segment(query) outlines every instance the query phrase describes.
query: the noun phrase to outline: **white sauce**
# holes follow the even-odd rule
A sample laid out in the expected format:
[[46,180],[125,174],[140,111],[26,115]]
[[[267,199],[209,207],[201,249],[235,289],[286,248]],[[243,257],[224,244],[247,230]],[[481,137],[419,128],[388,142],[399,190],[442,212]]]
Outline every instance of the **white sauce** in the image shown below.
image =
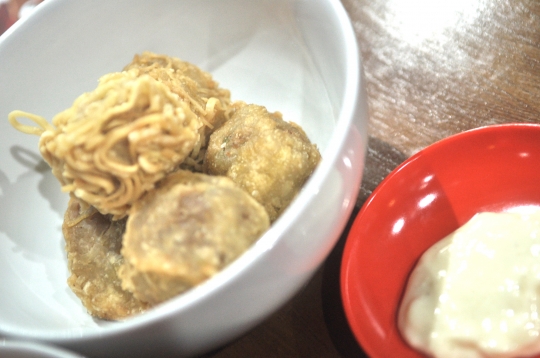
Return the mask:
[[437,357],[523,357],[540,353],[540,212],[528,214],[508,213],[481,213],[476,215],[466,224],[426,251],[412,273],[399,311],[398,323],[401,334],[410,345],[427,354]]

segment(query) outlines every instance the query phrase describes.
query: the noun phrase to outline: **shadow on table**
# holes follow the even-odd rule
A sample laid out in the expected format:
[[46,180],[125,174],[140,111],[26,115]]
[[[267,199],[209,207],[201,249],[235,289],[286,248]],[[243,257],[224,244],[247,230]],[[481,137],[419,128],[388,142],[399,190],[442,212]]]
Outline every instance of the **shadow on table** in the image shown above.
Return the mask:
[[380,183],[391,171],[408,158],[405,154],[400,152],[388,144],[370,136],[362,183],[356,206],[340,239],[326,261],[323,272],[321,292],[324,317],[330,336],[335,347],[343,358],[368,357],[356,341],[347,321],[342,304],[340,290],[340,276],[341,260],[347,236],[356,216],[365,202]]

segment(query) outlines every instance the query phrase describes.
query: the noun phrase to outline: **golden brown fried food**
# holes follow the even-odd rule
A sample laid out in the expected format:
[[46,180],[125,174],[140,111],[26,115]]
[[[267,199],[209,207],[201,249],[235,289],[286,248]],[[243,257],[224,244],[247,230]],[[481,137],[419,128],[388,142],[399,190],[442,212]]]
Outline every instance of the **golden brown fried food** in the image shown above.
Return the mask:
[[218,83],[212,79],[211,74],[188,62],[169,56],[144,51],[141,55],[136,55],[130,64],[126,66],[123,70],[135,71],[140,75],[147,74],[167,86],[184,101],[189,104],[190,108],[205,124],[202,130],[203,139],[188,159],[188,163],[198,169],[202,163],[208,137],[213,130],[221,125],[226,119],[226,110],[230,104],[230,91],[219,87]]
[[316,145],[312,144],[301,127],[291,122],[285,122],[279,113],[269,113],[264,106],[248,105],[240,102],[233,105],[230,119],[211,135],[204,163],[204,171],[209,174],[227,176],[249,193],[265,207],[272,222],[276,219],[290,203],[315,169],[319,162],[321,157]]
[[[68,284],[92,315],[105,319],[121,319],[141,312],[197,285],[223,269],[249,248],[290,203],[320,161],[320,154],[299,126],[282,120],[280,113],[269,113],[264,107],[240,102],[231,105],[230,91],[219,87],[210,74],[191,64],[172,57],[145,52],[135,58],[123,71],[102,76],[96,89],[78,97],[70,108],[56,115],[51,125],[42,117],[19,111],[10,112],[9,119],[13,126],[23,132],[40,136],[39,150],[66,192],[71,195],[63,226],[70,273]],[[33,127],[19,123],[18,117],[27,117],[39,126]]]
[[63,226],[69,269],[71,274],[68,280],[68,284],[72,290],[79,298],[90,314],[99,318],[111,320],[121,319],[142,312],[149,308],[148,304],[135,298],[132,293],[123,290],[117,271],[124,260],[120,253],[122,237],[124,232],[126,219],[116,221],[112,221],[110,217],[102,215],[93,208],[81,203],[78,198],[71,197],[65,216]]
[[119,272],[123,288],[134,293],[135,297],[152,304],[156,304],[174,296],[202,282],[217,273],[244,252],[269,226],[269,218],[263,207],[226,177],[214,177],[182,170],[169,175],[154,191],[150,192],[132,207],[127,223],[122,251],[125,261]]
[[[56,115],[53,119],[53,125],[48,124],[46,120],[40,117],[17,112],[10,113],[9,119],[14,126],[24,132],[40,135],[40,152],[62,185],[62,189],[89,203],[103,214],[112,214],[116,220],[124,217],[130,206],[167,174],[177,168],[200,142],[199,129],[204,125],[184,102],[166,86],[147,75],[139,76],[129,72],[121,72],[103,76],[96,89],[77,98],[72,107]],[[21,125],[16,118],[25,115],[36,122],[41,128]]]

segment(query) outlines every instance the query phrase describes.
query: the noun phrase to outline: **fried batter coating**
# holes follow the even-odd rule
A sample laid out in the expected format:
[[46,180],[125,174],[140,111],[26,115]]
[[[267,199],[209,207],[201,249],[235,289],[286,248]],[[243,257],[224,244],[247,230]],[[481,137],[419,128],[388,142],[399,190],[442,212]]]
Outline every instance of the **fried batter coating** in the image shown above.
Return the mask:
[[102,76],[96,89],[77,98],[72,107],[56,115],[53,120],[53,125],[42,132],[40,140],[40,151],[63,186],[63,190],[71,192],[77,197],[92,205],[103,214],[112,214],[115,220],[125,216],[130,206],[167,174],[177,168],[191,152],[200,139],[199,130],[203,125],[185,103],[166,86],[149,76],[137,76],[129,71]]
[[68,280],[68,285],[79,298],[90,314],[99,318],[111,320],[121,319],[145,311],[150,305],[135,298],[133,294],[122,289],[120,280],[116,272],[124,260],[120,253],[122,237],[125,230],[126,219],[116,221],[112,221],[110,217],[102,215],[93,208],[89,207],[72,196],[65,214],[63,226],[69,269],[71,274]]
[[218,83],[214,81],[210,73],[204,71],[192,64],[170,56],[157,54],[147,51],[135,56],[131,63],[126,66],[123,70],[135,71],[139,74],[146,74],[166,85],[184,101],[189,104],[190,108],[206,125],[202,128],[203,140],[200,148],[195,148],[193,155],[187,160],[193,160],[192,165],[197,169],[196,161],[202,163],[207,140],[212,131],[224,122],[227,114],[226,110],[230,104],[230,91],[219,87]]
[[312,144],[301,127],[291,122],[285,122],[279,113],[269,113],[265,107],[238,102],[233,105],[230,119],[220,128],[211,135],[204,163],[204,172],[213,175],[224,175],[228,177],[249,193],[264,206],[272,222],[276,220],[295,197],[320,161],[321,157],[316,145]]
[[119,272],[123,289],[133,292],[134,296],[151,304],[156,304],[174,296],[202,282],[217,273],[240,255],[269,228],[269,218],[263,207],[226,177],[214,177],[182,170],[168,176],[157,189],[149,193],[132,207],[127,223],[122,251],[125,261]]

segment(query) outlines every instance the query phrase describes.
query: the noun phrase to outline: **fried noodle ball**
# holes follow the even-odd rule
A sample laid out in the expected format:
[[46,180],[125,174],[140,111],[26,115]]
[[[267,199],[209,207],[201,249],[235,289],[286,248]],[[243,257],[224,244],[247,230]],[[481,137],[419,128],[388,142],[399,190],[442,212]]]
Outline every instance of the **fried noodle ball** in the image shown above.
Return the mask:
[[269,218],[262,206],[226,177],[214,177],[182,170],[168,176],[160,186],[148,194],[133,206],[127,222],[122,251],[125,261],[119,272],[123,288],[132,292],[138,299],[154,304],[164,301],[199,284],[214,275],[234,260],[269,228]]
[[[199,131],[203,124],[184,102],[166,86],[147,75],[139,76],[131,72],[121,72],[102,76],[96,89],[77,98],[72,107],[55,115],[52,126],[40,117],[14,112],[10,113],[10,120],[15,127],[22,131],[41,135],[39,147],[41,153],[62,185],[63,191],[71,192],[77,197],[92,205],[102,214],[112,214],[115,220],[125,217],[129,208],[147,191],[153,189],[155,183],[177,168],[190,154],[201,139]],[[16,118],[22,115],[34,120],[42,129],[21,125]]]
[[212,175],[223,175],[228,177],[249,193],[264,206],[268,213],[271,221],[275,221],[295,197],[320,161],[321,157],[316,145],[312,144],[302,128],[294,123],[284,121],[280,113],[270,113],[262,106],[238,102],[232,106],[232,112],[229,120],[211,135],[205,158],[204,167],[205,172]]

